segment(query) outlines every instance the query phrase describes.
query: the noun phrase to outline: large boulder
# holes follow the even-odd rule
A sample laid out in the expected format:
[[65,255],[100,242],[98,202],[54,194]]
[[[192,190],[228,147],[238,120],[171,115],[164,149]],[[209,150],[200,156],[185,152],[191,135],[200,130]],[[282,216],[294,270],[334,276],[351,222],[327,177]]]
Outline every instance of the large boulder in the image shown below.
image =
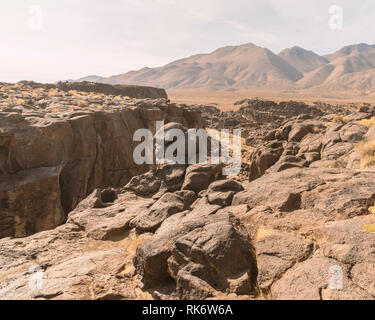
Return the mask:
[[222,176],[222,170],[223,166],[220,164],[197,164],[189,166],[186,172],[185,178],[184,182],[182,186],[182,190],[190,190],[198,193],[203,190],[207,189],[210,183]]
[[199,292],[199,296],[203,298],[211,296],[215,291],[230,292],[241,294],[248,294],[255,293],[257,269],[254,249],[245,230],[233,216],[227,213],[217,213],[219,206],[208,204],[206,199],[202,198],[191,212],[187,211],[174,215],[166,220],[157,231],[152,241],[146,242],[138,246],[134,261],[137,271],[142,277],[143,283],[148,286],[157,286],[171,278],[176,282],[176,293],[179,298],[192,298],[191,292]]
[[208,188],[207,193],[208,202],[211,204],[216,204],[225,207],[230,205],[232,201],[233,197],[236,193],[244,190],[243,186],[238,182],[232,179],[227,180],[221,180],[213,182]]
[[232,205],[246,204],[251,208],[261,205],[266,205],[276,210],[287,211],[292,211],[299,208],[301,203],[301,197],[302,193],[311,190],[324,183],[324,180],[317,176],[317,171],[299,168],[293,168],[284,171],[268,174],[250,183],[245,187],[245,191],[237,193],[233,198]]
[[285,272],[298,262],[306,260],[313,251],[314,243],[304,238],[304,237],[284,232],[281,232],[272,234],[263,238],[260,236],[255,245],[256,245],[257,260],[259,273],[258,278],[258,284],[263,290],[267,290],[276,280],[280,279]]
[[170,193],[166,193],[157,201],[145,212],[140,214],[130,222],[134,226],[139,233],[146,232],[152,232],[156,231],[163,221],[172,215],[187,210],[188,206],[182,197],[176,194]]

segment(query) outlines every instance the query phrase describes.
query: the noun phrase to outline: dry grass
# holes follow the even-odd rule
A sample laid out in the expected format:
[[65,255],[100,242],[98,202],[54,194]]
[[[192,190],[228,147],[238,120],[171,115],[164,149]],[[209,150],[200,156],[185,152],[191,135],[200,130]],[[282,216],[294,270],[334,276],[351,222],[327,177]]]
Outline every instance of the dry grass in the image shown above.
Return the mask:
[[260,226],[257,231],[256,240],[260,240],[268,237],[276,233],[274,229],[267,228],[263,226]]
[[79,101],[78,102],[78,107],[83,108],[88,107],[88,105],[87,101],[81,100]]
[[55,89],[51,89],[48,94],[49,97],[53,97],[57,95],[58,91]]
[[362,228],[363,231],[374,232],[375,232],[375,225],[364,225]]
[[334,121],[340,123],[348,123],[349,121],[350,120],[346,117],[342,115],[334,115],[333,118]]
[[364,141],[363,141],[357,145],[356,149],[358,153],[359,153],[361,157],[360,164],[361,169],[364,169],[369,167],[375,165],[375,137],[372,137],[374,138]]
[[375,117],[373,117],[369,119],[364,119],[360,121],[359,120],[359,124],[369,127],[375,124]]

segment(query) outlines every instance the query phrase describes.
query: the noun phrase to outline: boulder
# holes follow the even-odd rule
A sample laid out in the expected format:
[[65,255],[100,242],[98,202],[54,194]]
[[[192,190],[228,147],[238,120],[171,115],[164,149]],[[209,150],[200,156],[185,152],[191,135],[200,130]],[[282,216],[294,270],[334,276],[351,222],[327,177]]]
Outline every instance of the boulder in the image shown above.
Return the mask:
[[[137,249],[134,263],[138,273],[142,276],[142,280],[145,285],[152,286],[159,285],[171,278],[175,280],[177,288],[176,294],[181,298],[187,298],[187,288],[195,287],[194,291],[209,293],[216,290],[241,294],[253,293],[256,289],[256,276],[257,272],[254,249],[245,230],[233,216],[226,213],[217,213],[219,206],[208,204],[206,199],[202,198],[192,211],[179,213],[165,220],[156,233],[152,241],[141,244]],[[212,290],[205,290],[208,286]]]
[[301,262],[307,259],[313,251],[313,242],[299,236],[284,232],[280,232],[275,234],[261,238],[255,244],[256,248],[258,268],[259,273],[258,276],[258,284],[263,290],[267,290],[276,280],[280,279],[285,272],[298,262]]
[[264,146],[259,148],[254,152],[252,154],[250,159],[249,180],[250,182],[260,177],[265,173],[267,169],[274,165],[279,159],[284,150],[284,146],[281,142],[277,141],[271,141]]
[[220,164],[197,164],[189,166],[187,170],[186,169],[185,179],[182,186],[182,190],[191,190],[197,193],[203,190],[207,189],[210,183],[222,176],[222,170],[223,166]]
[[317,171],[309,169],[296,168],[293,168],[279,172],[268,174],[250,183],[245,187],[245,191],[237,193],[233,198],[232,205],[246,204],[251,208],[261,205],[266,205],[276,210],[287,211],[292,211],[300,207],[302,193],[311,190],[324,183],[324,180],[317,176]]
[[[335,260],[327,258],[319,258],[317,257],[298,264],[287,272],[271,289],[273,299],[278,300],[316,300],[329,299],[333,300],[346,299],[358,299],[356,300],[371,299],[370,295],[363,290],[355,286],[349,276],[347,267]],[[340,287],[335,286],[329,287],[330,280],[336,275],[332,272],[336,270],[342,271],[342,290],[335,289]]]
[[135,227],[138,233],[151,232],[155,232],[162,222],[172,215],[184,211],[188,209],[188,205],[185,203],[184,199],[176,194],[170,193],[165,193],[162,197],[151,206],[150,209],[145,212],[140,214],[135,218],[131,221],[131,225]]
[[230,179],[231,180],[221,180],[213,182],[208,188],[207,193],[208,202],[211,204],[216,204],[225,207],[231,204],[233,196],[237,193],[244,190],[242,185],[238,182],[234,180]]

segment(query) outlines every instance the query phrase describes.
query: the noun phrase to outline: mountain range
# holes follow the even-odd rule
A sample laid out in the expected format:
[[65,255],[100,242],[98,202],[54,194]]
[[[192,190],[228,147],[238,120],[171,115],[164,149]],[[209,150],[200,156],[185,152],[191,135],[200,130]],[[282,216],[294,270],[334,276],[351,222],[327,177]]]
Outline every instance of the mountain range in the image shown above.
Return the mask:
[[331,54],[323,56],[297,46],[286,49],[277,54],[268,49],[250,43],[236,46],[227,46],[206,54],[199,54],[172,62],[164,66],[155,68],[146,68],[108,77],[103,77],[92,75],[75,81],[92,81],[113,84],[129,84],[162,87],[166,89],[204,88],[211,89],[238,89],[261,88],[284,90],[315,89],[320,90],[352,90],[367,94],[375,93],[375,45],[361,44],[349,45]]

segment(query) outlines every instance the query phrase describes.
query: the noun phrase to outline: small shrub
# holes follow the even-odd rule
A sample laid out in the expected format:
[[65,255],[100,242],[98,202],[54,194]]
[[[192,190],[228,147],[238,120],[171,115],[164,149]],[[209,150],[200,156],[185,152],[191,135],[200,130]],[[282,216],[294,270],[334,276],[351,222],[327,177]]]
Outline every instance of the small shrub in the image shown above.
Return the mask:
[[82,108],[87,107],[88,107],[88,103],[86,101],[82,100],[81,100],[79,101],[78,102],[78,107]]
[[17,102],[17,104],[21,104],[21,105],[25,104],[25,100],[23,99],[19,99],[15,102]]
[[356,149],[360,156],[360,165],[361,169],[364,169],[373,165],[375,165],[375,138],[373,138],[368,140],[360,142],[357,146]]
[[375,232],[375,225],[364,225],[362,228],[363,231],[374,232]]
[[373,117],[369,119],[364,119],[360,121],[359,120],[359,124],[369,127],[375,124],[375,117]]
[[53,89],[51,89],[48,94],[49,97],[53,97],[57,95],[57,90]]
[[346,117],[342,115],[337,115],[337,114],[333,116],[333,120],[336,122],[341,123],[348,123],[349,121],[350,120]]

